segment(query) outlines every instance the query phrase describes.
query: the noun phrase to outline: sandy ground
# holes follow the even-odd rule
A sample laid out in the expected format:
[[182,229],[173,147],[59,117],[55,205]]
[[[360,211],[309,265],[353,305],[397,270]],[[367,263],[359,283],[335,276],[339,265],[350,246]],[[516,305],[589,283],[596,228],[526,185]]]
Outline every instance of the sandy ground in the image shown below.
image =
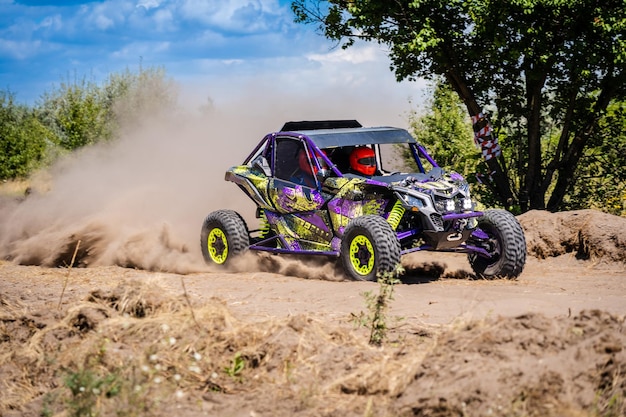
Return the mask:
[[[454,277],[471,275],[471,270],[464,255],[426,253],[412,256],[408,259],[409,264],[429,266],[431,271],[442,270],[442,279],[432,272],[428,275],[418,270],[403,278],[403,284],[396,287],[391,309],[394,314],[410,320],[432,324],[446,324],[458,319],[483,318],[489,315],[513,316],[525,313],[541,313],[551,316],[566,316],[588,309],[601,309],[617,314],[626,314],[626,272],[617,268],[595,268],[568,255],[558,259],[541,260],[531,259],[521,279],[489,281]],[[376,291],[377,284],[361,282],[332,282],[266,273],[228,275],[216,274],[195,274],[187,277],[185,283],[190,294],[200,299],[212,296],[223,298],[233,310],[249,317],[283,317],[295,314],[310,313],[328,317],[344,317],[363,308],[363,300],[360,294],[364,291]]]
[[[490,316],[514,316],[527,313],[541,313],[550,317],[570,316],[584,310],[599,309],[618,315],[626,313],[626,272],[622,265],[579,260],[571,253],[548,259],[529,258],[522,276],[516,280],[484,280],[475,278],[464,254],[420,253],[407,256],[402,260],[408,271],[402,278],[402,283],[396,286],[390,309],[393,315],[403,317],[406,321],[439,325],[449,324],[459,319],[480,319]],[[183,294],[183,283],[193,304],[201,304],[214,297],[222,299],[237,317],[242,319],[259,320],[270,318],[283,318],[299,314],[313,314],[318,317],[341,319],[364,308],[362,292],[377,291],[377,283],[348,281],[328,271],[334,266],[330,263],[320,266],[283,256],[262,255],[278,264],[282,270],[293,270],[293,274],[279,274],[266,271],[250,272],[205,272],[182,275],[171,273],[145,271],[114,266],[72,269],[20,266],[5,262],[0,265],[0,289],[3,296],[27,301],[30,307],[51,308],[59,303],[64,284],[66,288],[60,305],[68,306],[85,296],[95,288],[114,286],[127,279],[135,279],[156,283],[177,295]]]
[[[382,348],[368,344],[368,328],[355,326],[355,318],[368,313],[364,292],[379,292],[378,283],[345,281],[336,272],[334,263],[268,255],[252,255],[243,264],[244,272],[200,271],[183,274],[143,270],[112,265],[70,269],[17,264],[9,261],[0,262],[0,416],[98,415],[331,416],[622,416],[626,410],[626,328],[626,273],[622,261],[624,219],[589,211],[555,215],[543,213],[519,218],[526,230],[529,258],[523,274],[516,280],[476,280],[463,254],[415,253],[402,259],[407,272],[394,288],[393,299],[386,310],[388,330]],[[115,402],[98,393],[86,399],[81,391],[72,391],[67,375],[83,373],[89,363],[95,375],[114,375],[144,390],[146,397],[117,394]],[[570,228],[580,218],[587,225],[590,219],[605,219],[584,236]],[[207,358],[194,372],[183,373],[191,351]],[[530,228],[538,223],[544,236],[561,236],[559,248]],[[605,238],[613,233],[612,245],[589,245],[596,237]],[[236,357],[242,358],[241,374],[233,371]],[[559,228],[547,233],[545,221]],[[578,245],[565,241],[577,235]],[[551,247],[557,256],[545,255]],[[173,335],[164,340],[165,329]]]
[[[235,315],[243,319],[258,320],[287,317],[307,313],[330,319],[341,319],[364,308],[362,292],[377,290],[377,284],[369,282],[335,281],[284,275],[269,272],[237,273],[206,272],[183,275],[150,272],[117,267],[74,268],[69,275],[67,269],[19,266],[4,262],[0,268],[2,296],[22,300],[33,308],[52,308],[58,305],[67,276],[66,288],[61,305],[68,306],[85,296],[95,288],[114,286],[127,279],[137,279],[156,283],[177,295],[183,294],[183,281],[190,300],[200,305],[214,296],[224,300]],[[449,324],[458,319],[481,319],[488,316],[514,316],[526,313],[541,313],[552,317],[576,314],[583,310],[600,309],[617,315],[626,313],[626,272],[616,267],[594,266],[585,261],[576,260],[570,255],[564,255],[560,258],[544,260],[530,259],[522,277],[517,280],[483,280],[468,278],[437,277],[433,274],[404,276],[402,284],[396,286],[390,312],[407,320],[432,324]],[[442,269],[442,275],[464,273],[469,274],[471,270],[463,255],[437,254],[438,261],[434,265]],[[428,263],[433,254],[411,255],[410,261]]]
[[[215,209],[236,209],[249,220],[255,210],[249,199],[223,178],[227,168],[242,161],[264,133],[283,125],[285,120],[318,120],[362,114],[359,103],[335,102],[340,112],[319,104],[319,100],[283,100],[284,112],[261,95],[257,101],[246,98],[195,115],[176,112],[170,117],[145,117],[122,128],[120,140],[92,146],[67,156],[23,184],[0,183],[0,417],[145,416],[293,417],[469,417],[496,416],[519,417],[626,417],[626,219],[591,210],[563,213],[529,212],[517,217],[525,230],[528,257],[526,268],[517,280],[476,280],[464,255],[418,253],[403,259],[407,271],[382,315],[381,346],[369,343],[374,329],[371,302],[385,288],[377,283],[344,281],[333,263],[276,256],[247,256],[233,272],[210,269],[203,263],[198,243],[202,218]],[[369,118],[382,118],[378,108]],[[360,120],[368,126],[379,121]]]

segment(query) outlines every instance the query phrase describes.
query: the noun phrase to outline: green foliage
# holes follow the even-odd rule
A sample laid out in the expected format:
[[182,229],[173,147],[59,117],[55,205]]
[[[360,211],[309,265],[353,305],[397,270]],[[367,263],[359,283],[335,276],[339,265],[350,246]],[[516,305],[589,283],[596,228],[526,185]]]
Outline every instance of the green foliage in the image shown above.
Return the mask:
[[114,374],[110,374],[100,375],[90,368],[84,368],[68,374],[64,381],[66,387],[70,390],[71,396],[68,401],[69,416],[83,417],[86,416],[90,417],[98,414],[94,409],[97,403],[100,398],[112,398],[120,393],[121,383],[118,376]]
[[473,175],[477,170],[477,166],[481,160],[473,142],[473,132],[470,121],[457,95],[451,90],[449,86],[441,82],[437,82],[429,88],[433,96],[425,102],[428,107],[423,114],[419,115],[415,112],[410,115],[410,125],[414,135],[428,150],[430,154],[434,156],[440,166],[454,170],[466,176]]
[[362,312],[358,315],[353,315],[353,321],[358,325],[364,326],[370,329],[369,344],[380,347],[387,337],[388,327],[387,323],[389,319],[387,315],[390,303],[393,299],[394,286],[401,281],[397,278],[405,271],[400,264],[392,271],[377,274],[378,278],[379,290],[378,294],[373,294],[370,290],[362,294],[365,300],[368,312],[366,313]]
[[176,103],[176,93],[172,81],[166,78],[166,72],[160,68],[141,69],[136,73],[129,71],[111,74],[102,86],[84,79],[65,81],[51,91],[43,93],[39,103],[33,108],[17,104],[12,93],[0,90],[0,180],[25,177],[41,166],[51,162],[61,153],[117,138],[123,129],[137,127],[149,116],[158,116],[163,112],[173,111]]
[[111,74],[102,87],[86,80],[62,82],[59,87],[49,93],[45,93],[38,110],[41,119],[53,130],[57,132],[60,138],[60,145],[66,149],[72,150],[118,137],[121,128],[137,126],[147,115],[152,115],[164,111],[170,111],[174,108],[176,97],[172,82],[166,79],[165,70],[158,68],[140,69],[138,73],[134,73],[127,69],[123,72]]
[[[425,106],[420,113],[413,112],[409,119],[412,132],[417,139],[443,168],[461,173],[472,186],[473,195],[486,206],[493,206],[497,204],[497,198],[493,195],[493,191],[479,182],[476,175],[488,172],[488,170],[476,149],[473,139],[473,132],[470,120],[463,108],[457,94],[446,84],[439,81],[431,85],[429,89],[431,97],[426,100]],[[408,151],[404,155],[408,164],[413,160],[413,156]]]
[[[358,39],[381,43],[388,48],[392,69],[399,80],[442,76],[461,98],[471,116],[487,108],[493,116],[502,147],[508,149],[503,160],[490,159],[490,167],[506,173],[508,165],[512,189],[520,202],[534,208],[561,209],[567,193],[575,190],[576,170],[586,149],[596,147],[591,142],[601,128],[599,123],[610,104],[626,99],[626,17],[622,0],[608,0],[601,4],[594,0],[557,1],[553,0],[452,0],[448,1],[430,0],[390,2],[383,0],[342,1],[297,0],[291,3],[297,22],[317,24],[326,37],[349,47]],[[549,150],[545,148],[556,135],[555,147]],[[507,190],[500,187],[498,191],[503,202]]]
[[16,104],[13,93],[0,91],[0,180],[14,179],[24,177],[41,164],[45,159],[47,150],[56,143],[58,138],[40,122],[33,112],[27,106]]
[[111,137],[113,133],[107,124],[107,110],[103,105],[100,98],[100,89],[96,84],[83,79],[79,81],[62,82],[59,87],[49,93],[44,93],[43,100],[38,109],[41,119],[53,130],[58,134],[60,139],[59,144],[67,150],[73,150]]
[[62,388],[51,392],[44,400],[42,415],[65,409],[68,416],[85,417],[104,415],[135,416],[151,415],[151,409],[159,400],[160,396],[156,392],[160,385],[159,377],[154,377],[152,369],[146,365],[141,367],[141,371],[134,365],[111,362],[107,352],[108,338],[103,338],[93,345],[95,350],[88,353],[82,364],[65,369]]
[[610,106],[606,114],[599,122],[600,127],[596,135],[592,138],[593,146],[587,149],[576,172],[577,181],[564,202],[564,209],[579,209],[592,207],[612,214],[626,216],[626,154],[626,102],[620,102]]
[[[176,107],[178,89],[172,79],[167,78],[166,70],[158,66],[157,67],[141,68],[137,74],[131,73],[127,70],[123,75],[130,79],[130,88],[125,96],[124,102],[127,106],[121,106],[121,101],[116,102],[119,107],[116,114],[118,118],[121,117],[120,110],[124,111],[126,115],[131,114],[135,117],[145,116],[147,114],[157,115],[169,112],[174,111]],[[108,84],[113,84],[113,78],[111,78]]]
[[224,372],[230,377],[238,381],[241,381],[241,374],[245,368],[245,360],[240,353],[236,353],[232,360],[230,366],[224,368]]
[[101,399],[114,397],[121,393],[122,385],[122,380],[117,372],[109,372],[104,365],[104,358],[106,354],[106,345],[108,340],[104,339],[95,352],[85,358],[85,365],[74,371],[69,371],[64,378],[64,386],[69,389],[71,395],[67,401],[68,408],[71,416],[81,417],[85,416],[89,417],[99,415],[94,409]]
[[113,129],[138,127],[147,116],[158,117],[161,113],[170,112],[175,109],[177,93],[173,81],[167,78],[165,69],[157,67],[144,68],[140,67],[139,72],[135,73],[127,69],[123,72],[111,74],[101,90],[103,105],[107,110],[107,119]]
[[473,132],[470,121],[457,95],[446,84],[439,82],[431,87],[432,97],[427,103],[429,107],[424,115],[419,116],[414,112],[410,117],[410,123],[414,134],[436,159],[440,166],[452,169],[465,175],[469,175],[476,172],[476,165],[480,162],[480,158],[475,149],[473,141]]

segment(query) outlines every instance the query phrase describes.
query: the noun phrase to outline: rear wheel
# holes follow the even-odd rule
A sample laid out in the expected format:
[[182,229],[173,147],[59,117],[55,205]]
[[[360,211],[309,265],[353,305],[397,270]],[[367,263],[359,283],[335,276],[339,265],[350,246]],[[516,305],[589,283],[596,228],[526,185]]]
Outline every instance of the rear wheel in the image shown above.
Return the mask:
[[395,233],[387,221],[380,216],[370,215],[365,215],[352,220],[345,229],[341,244],[341,259],[344,270],[351,279],[360,280],[376,281],[378,273],[393,271],[400,262],[400,245]]
[[209,214],[203,222],[201,233],[201,249],[205,262],[210,265],[228,265],[236,255],[246,251],[249,245],[249,233],[245,222],[241,216],[236,212],[231,210],[219,210]]
[[476,274],[481,277],[488,278],[500,277],[515,278],[520,275],[524,267],[526,259],[526,243],[522,227],[514,216],[506,210],[486,210],[483,216],[478,219],[478,227],[487,235],[486,239],[471,238],[468,243],[485,249],[491,256],[487,258],[476,253],[468,254],[469,263]]

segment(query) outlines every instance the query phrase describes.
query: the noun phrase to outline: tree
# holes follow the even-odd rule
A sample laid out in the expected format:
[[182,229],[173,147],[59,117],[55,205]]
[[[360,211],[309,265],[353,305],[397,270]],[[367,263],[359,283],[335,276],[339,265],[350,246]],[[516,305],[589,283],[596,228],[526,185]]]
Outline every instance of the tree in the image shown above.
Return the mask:
[[60,139],[60,145],[67,150],[72,150],[103,141],[114,139],[119,135],[121,126],[127,128],[137,125],[149,115],[157,115],[161,112],[170,111],[174,108],[177,97],[172,81],[167,78],[164,70],[160,68],[140,68],[137,73],[126,70],[122,72],[110,74],[102,86],[84,79],[63,82],[51,92],[43,93],[41,102],[37,108],[37,114],[44,124],[57,133]]
[[58,139],[53,133],[42,124],[27,106],[16,104],[14,94],[6,91],[0,91],[0,180],[15,179],[25,177],[45,159],[48,148],[54,145]]
[[177,96],[173,82],[167,78],[164,70],[160,68],[140,68],[138,74],[128,71],[111,74],[102,87],[85,79],[63,82],[51,92],[45,92],[35,108],[17,104],[13,93],[0,90],[0,180],[25,177],[45,163],[50,163],[62,153],[118,137],[122,128],[136,127],[150,115],[156,117],[175,109]]
[[171,112],[176,108],[177,96],[177,90],[173,81],[167,77],[166,71],[159,67],[151,67],[145,68],[140,65],[139,72],[132,72],[127,69],[123,72],[111,74],[101,90],[103,105],[106,109],[107,117],[112,129],[117,131],[120,127],[127,128],[137,126],[150,115],[157,118],[164,113]]
[[101,102],[99,88],[95,82],[87,82],[84,78],[79,81],[69,81],[63,82],[51,92],[47,92],[42,95],[42,101],[38,106],[37,110],[39,117],[51,130],[55,131],[60,139],[59,143],[64,149],[73,150],[87,145],[96,143],[102,139],[110,138],[112,133],[107,124],[106,111]]
[[[471,116],[489,166],[494,173],[496,190],[503,205],[510,206],[513,196],[521,203],[522,210],[546,208],[546,197],[550,189],[547,209],[557,210],[563,206],[564,197],[574,184],[576,170],[611,103],[626,97],[626,14],[622,0],[382,0],[299,0],[291,3],[297,22],[318,24],[325,36],[349,48],[358,39],[378,42],[388,47],[392,68],[398,80],[439,75],[457,92]],[[505,139],[515,142],[519,157],[516,168],[519,185],[511,184],[504,159],[482,108],[489,108],[498,123],[497,129],[506,133]],[[550,160],[542,160],[544,147],[555,129],[560,133]]]
[[626,161],[626,102],[617,102],[608,107],[605,117],[601,119],[597,133],[590,140],[591,146],[581,159],[575,175],[580,180],[571,189],[564,201],[564,207],[571,209],[576,209],[592,207],[617,215],[626,215]]
[[[412,112],[409,118],[412,134],[423,144],[441,167],[461,173],[472,186],[473,193],[483,204],[491,206],[497,203],[497,199],[492,190],[484,186],[484,178],[476,173],[485,170],[485,163],[476,151],[471,124],[458,96],[449,86],[439,80],[428,88],[431,97],[425,101],[425,108],[419,112]],[[407,150],[404,155],[406,161],[414,166],[412,154]]]
[[477,172],[476,167],[480,160],[474,149],[472,138],[472,127],[463,108],[455,92],[451,90],[449,86],[438,81],[430,89],[432,93],[432,98],[427,100],[427,108],[424,114],[419,116],[414,112],[410,117],[410,123],[413,133],[435,158],[439,165],[455,170],[466,176],[472,176]]

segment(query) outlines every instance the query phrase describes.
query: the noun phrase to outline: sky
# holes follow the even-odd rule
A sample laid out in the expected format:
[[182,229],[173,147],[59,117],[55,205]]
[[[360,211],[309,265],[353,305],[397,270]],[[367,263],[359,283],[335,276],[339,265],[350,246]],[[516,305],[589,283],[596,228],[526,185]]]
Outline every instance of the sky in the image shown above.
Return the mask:
[[70,1],[0,0],[0,90],[8,90],[15,94],[17,101],[31,105],[35,104],[43,94],[63,82],[84,79],[101,83],[112,73],[144,67],[162,67],[179,86],[182,99],[193,106],[208,102],[213,104],[240,99],[250,93],[267,97],[283,94],[305,101],[310,98],[330,102],[338,95],[353,98],[355,103],[385,110],[380,114],[399,120],[406,119],[404,113],[410,109],[410,102],[419,101],[423,95],[424,82],[397,82],[389,67],[390,62],[383,47],[373,43],[361,43],[345,51],[318,33],[314,26],[294,23],[289,0],[144,0]]

